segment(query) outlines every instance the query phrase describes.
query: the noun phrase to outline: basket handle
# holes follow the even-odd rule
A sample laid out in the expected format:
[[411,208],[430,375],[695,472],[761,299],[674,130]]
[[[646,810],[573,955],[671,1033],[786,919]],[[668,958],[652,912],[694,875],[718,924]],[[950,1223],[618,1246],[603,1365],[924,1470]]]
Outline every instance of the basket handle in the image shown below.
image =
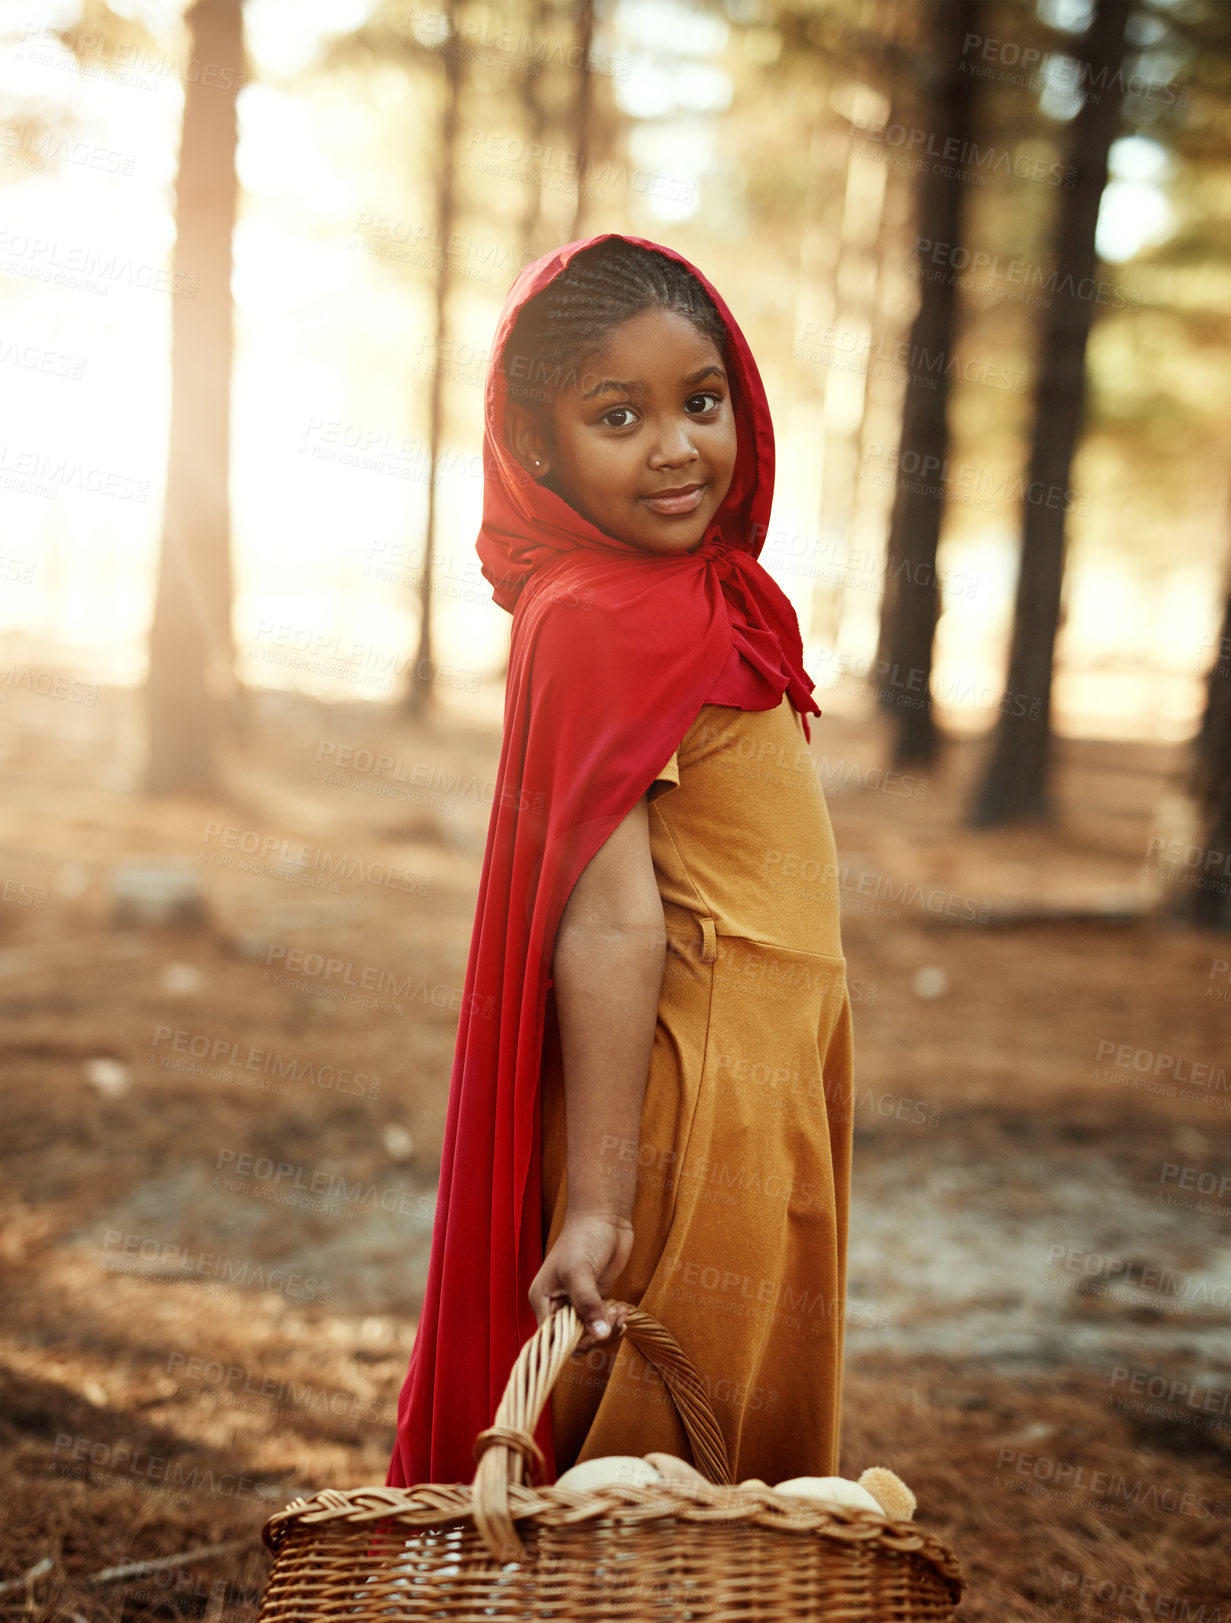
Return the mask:
[[[503,1562],[523,1560],[525,1554],[509,1513],[509,1486],[524,1481],[525,1462],[532,1455],[541,1467],[544,1461],[532,1435],[553,1385],[582,1337],[584,1326],[571,1304],[566,1302],[547,1318],[524,1345],[512,1369],[492,1426],[479,1433],[474,1452],[480,1456],[471,1494],[476,1525],[495,1560]],[[709,1481],[728,1486],[733,1480],[725,1440],[695,1367],[668,1330],[646,1310],[622,1302],[607,1301],[605,1308],[627,1308],[622,1332],[660,1374],[674,1402],[689,1439],[696,1466]]]

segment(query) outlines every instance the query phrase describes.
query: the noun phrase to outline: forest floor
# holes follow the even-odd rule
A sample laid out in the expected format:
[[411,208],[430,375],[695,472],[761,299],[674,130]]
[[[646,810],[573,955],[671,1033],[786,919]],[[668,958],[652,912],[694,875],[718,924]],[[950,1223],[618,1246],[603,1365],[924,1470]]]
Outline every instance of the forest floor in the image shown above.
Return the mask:
[[[261,695],[223,797],[148,802],[135,792],[141,713],[132,693],[103,690],[94,705],[10,687],[0,708],[0,993],[4,1112],[3,1526],[0,1535],[0,1619],[254,1618],[269,1565],[260,1524],[295,1494],[383,1481],[425,1272],[452,1047],[499,740],[499,693],[441,694],[438,714],[417,723],[383,708]],[[843,862],[844,940],[855,1001],[858,1088],[845,1385],[844,1474],[886,1463],[918,1493],[920,1522],[956,1548],[969,1579],[961,1620],[1231,1618],[1231,1320],[1231,1090],[1231,940],[1143,916],[1156,883],[1142,867],[1156,810],[1181,761],[1178,746],[1061,742],[1054,826],[975,833],[961,826],[981,746],[955,741],[932,777],[883,778],[883,724],[828,710],[813,732]],[[178,861],[205,901],[196,922],[143,924],[139,891],[151,865]],[[115,1576],[105,1569],[218,1546],[179,1565]]]

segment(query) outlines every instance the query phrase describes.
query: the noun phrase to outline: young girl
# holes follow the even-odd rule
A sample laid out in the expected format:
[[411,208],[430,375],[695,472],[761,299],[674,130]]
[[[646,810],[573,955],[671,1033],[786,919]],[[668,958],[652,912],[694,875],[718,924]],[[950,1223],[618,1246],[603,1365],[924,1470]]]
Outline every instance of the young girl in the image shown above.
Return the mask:
[[698,1369],[723,1430],[736,1481],[837,1471],[851,1131],[851,1019],[839,931],[837,859],[804,716],[818,714],[791,604],[756,559],[769,521],[774,469],[773,431],[759,374],[743,335],[714,287],[677,252],[639,238],[606,233],[546,254],[516,279],[499,322],[486,388],[484,517],[477,548],[497,602],[514,613],[502,749],[459,1025],[426,1296],[402,1398],[388,1485],[471,1480],[475,1436],[490,1424],[516,1355],[539,1321],[570,1299],[588,1330],[535,1430],[541,1481],[595,1455],[663,1450],[690,1459],[687,1438],[659,1377],[610,1324],[604,1297],[639,1304],[668,1326]]

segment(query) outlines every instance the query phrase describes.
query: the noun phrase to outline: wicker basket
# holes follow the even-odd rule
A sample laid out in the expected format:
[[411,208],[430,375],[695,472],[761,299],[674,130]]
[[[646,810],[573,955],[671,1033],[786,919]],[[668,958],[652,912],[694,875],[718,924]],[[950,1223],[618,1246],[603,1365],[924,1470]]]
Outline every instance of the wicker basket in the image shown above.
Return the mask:
[[927,1623],[950,1618],[964,1582],[953,1552],[908,1520],[891,1520],[867,1510],[828,1508],[801,1498],[733,1486],[724,1439],[694,1367],[665,1328],[641,1309],[629,1308],[623,1332],[663,1377],[678,1409],[706,1485],[607,1486],[590,1491],[524,1485],[526,1461],[541,1456],[532,1433],[552,1387],[584,1332],[575,1311],[566,1304],[539,1327],[515,1362],[494,1423],[476,1439],[477,1470],[472,1484],[325,1490],[293,1501],[266,1522],[261,1537],[274,1556],[258,1623],[314,1623],[345,1618],[354,1623],[403,1623],[430,1618],[446,1623],[490,1623],[494,1620],[624,1619],[634,1623],[792,1623],[796,1620],[841,1619],[843,1623]]

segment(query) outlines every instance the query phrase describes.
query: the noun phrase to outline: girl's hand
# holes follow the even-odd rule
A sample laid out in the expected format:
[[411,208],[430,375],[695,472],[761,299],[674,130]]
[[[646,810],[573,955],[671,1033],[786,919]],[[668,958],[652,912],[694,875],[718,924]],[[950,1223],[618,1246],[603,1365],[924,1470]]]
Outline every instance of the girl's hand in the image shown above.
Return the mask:
[[569,1215],[529,1289],[528,1297],[540,1325],[561,1302],[570,1301],[586,1329],[576,1350],[578,1354],[611,1337],[614,1329],[623,1329],[624,1312],[618,1308],[609,1319],[602,1302],[627,1264],[633,1245],[634,1233],[631,1219],[600,1214]]

